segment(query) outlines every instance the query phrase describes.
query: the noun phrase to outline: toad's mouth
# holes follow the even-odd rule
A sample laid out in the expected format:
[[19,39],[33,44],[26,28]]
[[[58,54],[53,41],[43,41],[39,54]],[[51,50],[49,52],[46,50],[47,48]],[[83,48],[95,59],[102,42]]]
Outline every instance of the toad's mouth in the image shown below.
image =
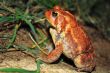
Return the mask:
[[52,25],[46,18],[45,23],[47,26],[47,28],[51,29],[49,28],[56,29],[56,27],[52,26]]

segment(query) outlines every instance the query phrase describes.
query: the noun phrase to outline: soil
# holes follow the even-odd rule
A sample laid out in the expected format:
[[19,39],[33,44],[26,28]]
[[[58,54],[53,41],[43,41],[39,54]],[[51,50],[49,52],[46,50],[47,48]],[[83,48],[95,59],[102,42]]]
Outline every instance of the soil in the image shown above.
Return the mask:
[[[85,26],[84,27],[84,28],[87,33],[90,37],[92,41],[93,45],[95,49],[96,55],[96,65],[97,63],[96,70],[92,72],[94,73],[110,73],[110,42],[108,40],[104,39],[102,35],[99,32],[99,31],[93,28],[92,28]],[[5,52],[1,52],[0,55],[0,68],[7,68],[12,67],[17,68],[21,68],[29,70],[33,70],[37,69],[36,67],[36,63],[35,61],[36,59],[28,53],[25,53],[21,51],[17,50],[12,50],[14,49],[16,48],[11,48],[13,49],[9,51]],[[40,71],[41,69],[41,73],[85,73],[83,72],[76,72],[73,66],[66,64],[68,63],[63,62],[59,62],[55,64],[44,64],[46,63],[41,64]],[[31,41],[29,37],[28,32],[27,33],[24,29],[20,29],[22,30],[19,30],[18,34],[17,39],[15,42],[15,44],[24,44],[28,46],[29,47],[31,47],[33,42]],[[0,32],[0,35],[3,35],[1,34],[8,32],[6,31],[2,31],[4,32]],[[11,33],[13,31],[10,31],[10,35]],[[3,43],[1,40],[0,43]],[[5,45],[4,43],[3,45]]]

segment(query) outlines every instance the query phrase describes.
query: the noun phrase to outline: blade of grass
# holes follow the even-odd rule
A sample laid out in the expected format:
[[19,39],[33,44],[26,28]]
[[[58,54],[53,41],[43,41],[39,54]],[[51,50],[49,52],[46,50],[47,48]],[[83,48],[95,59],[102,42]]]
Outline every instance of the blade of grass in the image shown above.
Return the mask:
[[1,68],[0,71],[1,72],[11,73],[9,72],[13,73],[17,72],[18,73],[40,73],[40,64],[43,62],[40,60],[38,60],[36,61],[37,69],[38,70],[32,71],[24,69],[12,68]]
[[39,29],[36,29],[38,33],[40,38],[41,38],[38,43],[38,45],[42,46],[40,45],[43,44],[41,45],[45,44],[45,40],[49,40],[48,37],[44,31],[38,28]]
[[47,36],[46,38],[45,38],[38,42],[39,45],[43,43],[44,43],[45,40],[48,40]]
[[31,71],[23,69],[13,68],[2,68],[1,67],[0,72],[5,72],[9,73],[7,72],[11,73],[9,72],[13,73],[11,72],[16,73],[14,72],[23,73],[35,73],[35,71]]
[[8,39],[6,38],[10,39],[12,37],[8,35],[10,34],[6,34],[4,35],[0,35],[0,39]]
[[43,19],[39,19],[35,20],[35,23],[44,21],[45,20],[47,19],[45,18],[41,18]]
[[[37,34],[35,29],[31,22],[26,19],[22,18],[22,20],[26,22],[27,24],[31,29],[34,34]],[[36,40],[37,40],[37,39],[36,38]]]
[[19,50],[20,49],[22,51],[28,51],[30,49],[24,45],[19,45],[13,44],[13,47]]
[[17,9],[16,13],[17,11],[17,13],[21,18],[21,20],[25,21],[28,26],[30,27],[34,34],[36,34],[36,31],[32,23],[31,24],[31,19],[28,19],[32,17],[31,16],[30,17],[28,13],[28,9],[24,12],[26,13],[21,13],[21,10],[19,9]]
[[3,48],[0,44],[0,49],[2,49]]
[[37,60],[36,64],[37,62],[37,68],[36,73],[40,73],[40,64],[42,63],[41,60]]
[[15,17],[13,16],[9,15],[11,16],[0,16],[0,23],[7,22],[13,22],[17,20],[18,19],[13,18]]
[[42,39],[46,38],[45,34],[40,30],[42,29],[36,29],[41,38],[44,38]]
[[10,42],[6,47],[7,49],[10,48],[10,47],[13,43],[15,41],[18,29],[18,28],[21,26],[17,24],[14,29],[14,32],[12,38],[11,37]]

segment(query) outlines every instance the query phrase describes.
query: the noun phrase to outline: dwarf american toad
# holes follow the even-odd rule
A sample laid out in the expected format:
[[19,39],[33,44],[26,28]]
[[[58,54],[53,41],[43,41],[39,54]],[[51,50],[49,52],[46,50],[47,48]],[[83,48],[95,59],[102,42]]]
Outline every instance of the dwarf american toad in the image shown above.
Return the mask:
[[52,37],[53,43],[54,41],[55,48],[54,50],[50,52],[47,56],[43,57],[42,60],[47,63],[51,63],[55,61],[59,58],[62,53],[73,61],[74,61],[75,64],[77,68],[77,71],[86,71],[91,72],[95,66],[94,59],[94,49],[91,44],[91,42],[89,38],[81,27],[76,20],[74,15],[73,15],[67,11],[65,11],[58,6],[55,6],[54,8],[45,12],[45,15],[50,24],[55,28],[50,28],[50,33]]

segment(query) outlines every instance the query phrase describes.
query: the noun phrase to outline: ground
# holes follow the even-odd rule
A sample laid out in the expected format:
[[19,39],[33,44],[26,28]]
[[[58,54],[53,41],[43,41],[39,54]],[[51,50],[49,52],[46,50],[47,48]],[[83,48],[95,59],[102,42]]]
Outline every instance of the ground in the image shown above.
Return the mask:
[[[92,73],[110,73],[110,42],[103,38],[101,34],[100,35],[99,31],[93,28],[92,28],[85,26],[84,27],[84,28],[87,33],[90,37],[92,41],[93,45],[95,49],[96,55],[96,65],[97,63],[96,70]],[[1,53],[0,54],[0,68],[12,67],[17,68],[22,68],[30,70],[35,70],[36,68],[36,64],[35,60],[37,60],[32,56],[26,53],[20,51],[14,50],[16,51],[12,51]],[[68,63],[63,62],[59,62],[55,64],[44,64],[46,63],[41,64],[40,70],[41,68],[41,73],[79,73],[77,72],[75,71],[73,66],[66,64]],[[28,37],[26,32],[24,31],[26,30],[20,30],[18,33],[17,40],[14,42],[18,44],[18,43],[20,44],[24,43],[22,44],[27,44],[27,46],[31,46],[32,45],[32,41],[29,41],[29,37]],[[82,72],[78,72],[80,73]],[[20,38],[21,37],[23,38]]]

